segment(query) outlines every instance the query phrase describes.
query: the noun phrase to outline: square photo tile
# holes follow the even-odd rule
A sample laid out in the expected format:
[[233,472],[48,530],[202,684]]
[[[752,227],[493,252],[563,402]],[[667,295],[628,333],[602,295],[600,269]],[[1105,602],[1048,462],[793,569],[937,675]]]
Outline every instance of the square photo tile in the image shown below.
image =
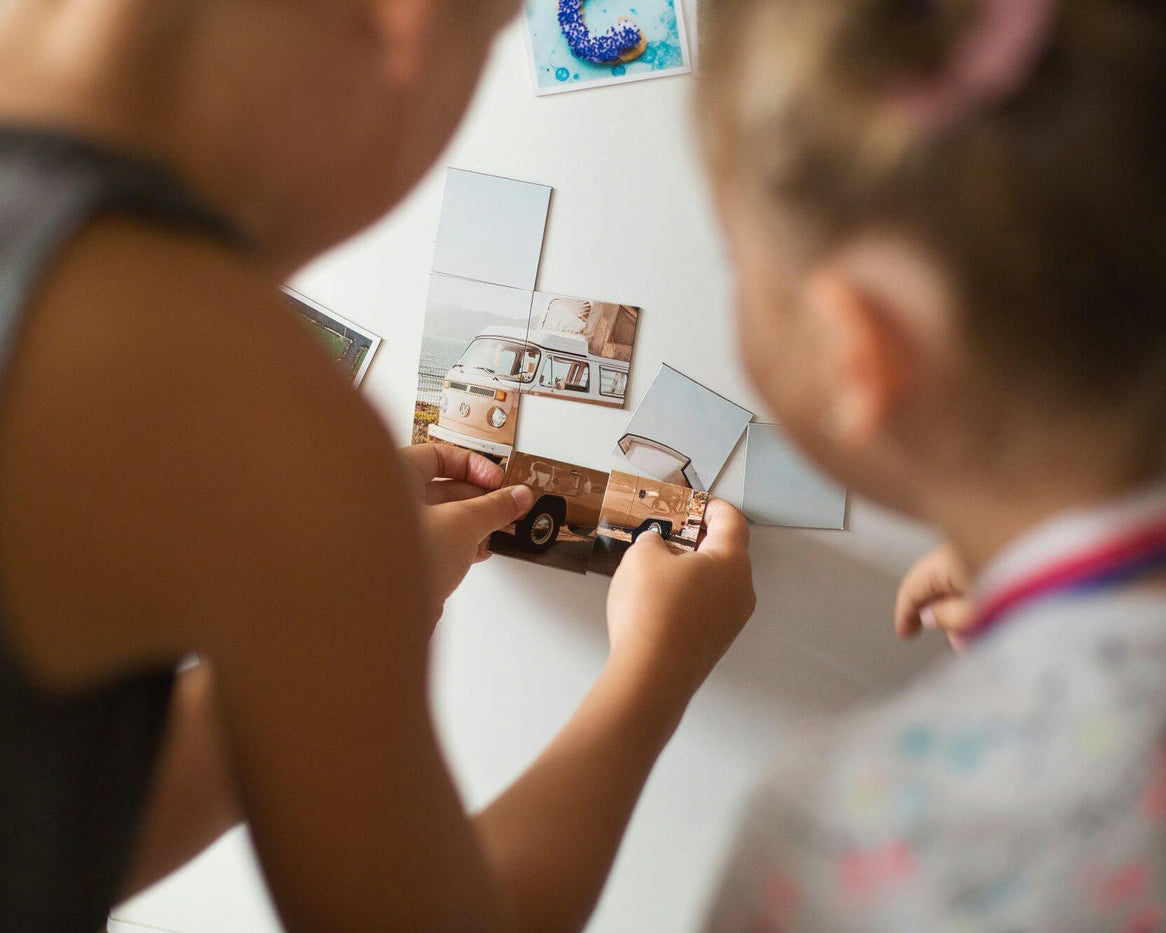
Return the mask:
[[412,439],[413,443],[448,443],[476,451],[502,462],[513,450],[521,390],[534,376],[541,356],[526,343],[532,292],[449,276],[434,274],[431,279],[422,343]]
[[597,574],[613,575],[626,551],[645,533],[657,533],[674,549],[693,550],[698,542],[709,497],[708,493],[614,470],[610,475],[599,518],[599,525],[589,570]]
[[542,565],[580,573],[587,573],[608,481],[607,473],[543,457],[516,452],[510,458],[505,481],[506,485],[528,485],[535,491],[536,499],[533,508],[522,520],[490,536],[490,551]]
[[362,382],[382,341],[382,338],[325,308],[311,299],[289,288],[284,288],[284,294],[291,308],[302,318],[321,345],[334,359],[342,371],[358,386]]
[[532,305],[528,341],[542,356],[534,379],[523,388],[530,394],[621,408],[625,402],[634,344],[641,313],[639,308],[629,305],[536,292]]
[[748,427],[743,503],[743,512],[757,525],[842,530],[845,526],[847,490],[823,474],[798,451],[779,426],[771,424],[752,424]]
[[664,364],[617,442],[618,452],[636,472],[676,485],[685,485],[697,490],[708,490],[712,486],[740,439],[753,414]]
[[476,280],[506,287],[534,290],[542,250],[551,192],[548,186],[456,169],[448,169],[445,190],[434,254],[433,272]]

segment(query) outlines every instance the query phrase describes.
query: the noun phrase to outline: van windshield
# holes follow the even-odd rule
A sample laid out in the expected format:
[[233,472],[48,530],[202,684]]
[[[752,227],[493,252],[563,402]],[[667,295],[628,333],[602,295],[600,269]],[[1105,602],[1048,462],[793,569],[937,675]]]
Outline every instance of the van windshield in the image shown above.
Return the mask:
[[474,339],[457,364],[463,368],[483,370],[502,379],[523,382],[531,382],[541,360],[541,353],[538,349],[514,340],[487,337]]

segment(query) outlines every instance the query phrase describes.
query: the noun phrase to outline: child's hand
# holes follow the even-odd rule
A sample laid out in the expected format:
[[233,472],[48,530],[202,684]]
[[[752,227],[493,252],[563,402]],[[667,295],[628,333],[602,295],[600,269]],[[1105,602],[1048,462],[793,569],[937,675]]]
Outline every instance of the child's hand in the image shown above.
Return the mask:
[[755,601],[748,548],[749,531],[745,516],[722,500],[711,500],[706,513],[707,533],[694,553],[674,553],[657,534],[644,533],[625,555],[610,588],[607,607],[612,662],[631,665],[687,701],[712,670],[754,611]]
[[500,467],[485,457],[461,448],[446,445],[426,444],[403,449],[399,454],[415,479],[415,490],[421,501],[421,523],[428,542],[430,582],[440,607],[462,581],[472,565],[490,557],[486,547],[489,536],[525,515],[535,502],[533,492],[525,485],[501,490],[504,474]]
[[950,545],[942,547],[920,559],[907,573],[899,589],[895,612],[895,628],[899,638],[910,639],[923,630],[944,630],[956,652],[961,652],[967,648],[969,631],[975,619],[975,609],[967,594],[969,582],[962,564]]

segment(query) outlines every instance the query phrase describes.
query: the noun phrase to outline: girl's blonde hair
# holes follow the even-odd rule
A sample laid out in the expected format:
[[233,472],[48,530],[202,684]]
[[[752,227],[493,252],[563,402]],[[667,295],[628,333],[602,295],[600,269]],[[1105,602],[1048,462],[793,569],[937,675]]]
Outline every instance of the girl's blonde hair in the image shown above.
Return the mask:
[[990,99],[952,104],[946,121],[901,105],[907,93],[943,82],[969,30],[978,29],[989,0],[712,0],[701,32],[710,79],[700,83],[701,120],[709,163],[797,231],[807,262],[860,231],[890,230],[910,238],[939,258],[960,293],[964,328],[987,372],[1011,385],[1056,400],[1137,407],[1159,439],[1166,419],[1166,145],[1166,13],[1160,0],[1069,0],[1056,2],[1021,79]]

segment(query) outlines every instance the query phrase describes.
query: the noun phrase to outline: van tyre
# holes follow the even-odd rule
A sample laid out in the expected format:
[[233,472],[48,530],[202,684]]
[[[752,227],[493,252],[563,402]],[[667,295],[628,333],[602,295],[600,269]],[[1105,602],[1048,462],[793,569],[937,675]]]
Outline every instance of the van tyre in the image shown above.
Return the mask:
[[646,521],[632,533],[632,544],[636,543],[641,535],[650,532],[659,534],[666,541],[671,537],[673,528],[672,522],[664,520],[658,520],[652,519]]
[[565,519],[566,507],[562,501],[551,498],[544,498],[539,500],[525,518],[516,524],[516,534],[518,546],[522,549],[530,552],[542,554],[549,550],[557,540],[559,531]]

